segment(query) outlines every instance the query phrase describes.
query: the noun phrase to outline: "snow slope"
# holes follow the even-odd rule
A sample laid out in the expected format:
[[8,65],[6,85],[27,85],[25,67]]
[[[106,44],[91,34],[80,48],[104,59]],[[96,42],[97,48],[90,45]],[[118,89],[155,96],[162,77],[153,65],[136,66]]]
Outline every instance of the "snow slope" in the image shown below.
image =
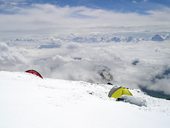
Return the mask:
[[148,96],[144,94],[139,90],[131,90],[131,91],[136,99],[142,99],[146,102],[146,106],[138,106],[133,104],[122,102],[118,102],[113,99],[107,97],[109,91],[112,87],[111,85],[97,84],[92,84],[80,81],[69,81],[54,79],[41,79],[32,75],[24,73],[14,72],[7,72],[1,71],[0,74],[0,128],[64,128],[68,127],[75,128],[112,128],[116,126],[120,128],[128,127],[134,128],[139,127],[137,128],[151,127],[158,128],[162,127],[165,128],[169,128],[170,112],[170,101],[161,99],[153,98]]

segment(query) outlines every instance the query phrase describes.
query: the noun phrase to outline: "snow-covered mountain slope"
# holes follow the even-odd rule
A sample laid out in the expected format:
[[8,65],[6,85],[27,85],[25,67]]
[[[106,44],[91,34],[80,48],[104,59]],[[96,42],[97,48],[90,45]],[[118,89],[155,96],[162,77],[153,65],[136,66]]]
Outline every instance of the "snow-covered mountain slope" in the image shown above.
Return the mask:
[[119,102],[107,97],[109,91],[112,87],[111,85],[97,84],[92,84],[80,81],[69,81],[53,79],[41,79],[33,75],[25,73],[13,72],[7,72],[1,71],[0,74],[0,128],[54,128],[58,127],[63,128],[69,127],[74,128],[112,128],[116,126],[120,128],[128,127],[135,128],[151,127],[158,128],[162,127],[165,128],[169,128],[170,112],[170,102],[167,100],[153,98],[144,94],[139,90],[131,90],[136,100],[141,99],[146,102],[146,106],[139,106],[126,102]]

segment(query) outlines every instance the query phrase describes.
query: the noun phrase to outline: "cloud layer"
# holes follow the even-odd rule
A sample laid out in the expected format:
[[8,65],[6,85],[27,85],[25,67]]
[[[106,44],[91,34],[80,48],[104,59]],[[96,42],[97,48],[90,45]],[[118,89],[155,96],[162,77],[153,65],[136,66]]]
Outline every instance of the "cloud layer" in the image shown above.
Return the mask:
[[[84,7],[73,7],[67,6],[63,7],[46,4],[36,4],[25,8],[16,6],[11,8],[5,12],[0,12],[0,40],[7,35],[8,43],[9,44],[0,42],[0,70],[21,71],[32,68],[40,70],[45,77],[49,77],[73,80],[82,80],[91,82],[102,83],[112,82],[115,84],[123,85],[131,87],[135,87],[142,86],[152,90],[157,90],[162,91],[167,94],[170,94],[169,79],[169,69],[170,71],[169,63],[169,43],[155,44],[156,43],[127,44],[113,45],[112,43],[98,44],[88,44],[89,42],[85,44],[77,43],[73,40],[69,40],[65,39],[61,40],[58,38],[48,38],[43,41],[34,39],[33,36],[37,34],[41,35],[41,39],[45,33],[52,35],[56,35],[61,32],[65,34],[68,33],[81,33],[82,31],[86,33],[91,33],[92,28],[96,28],[95,32],[97,33],[101,31],[104,33],[108,32],[106,28],[116,27],[114,34],[121,30],[125,31],[134,32],[131,28],[136,27],[136,32],[140,31],[138,26],[143,26],[144,30],[148,27],[149,31],[155,31],[155,28],[160,29],[159,26],[168,28],[170,25],[170,8],[165,8],[161,10],[148,11],[146,15],[135,13],[123,13],[99,9],[95,9]],[[22,40],[22,36],[30,36],[31,40]],[[11,40],[10,36],[13,36],[15,40]],[[150,30],[150,26],[155,26]],[[55,48],[52,48],[54,43]],[[18,39],[15,37],[21,37]],[[51,48],[49,49],[43,49],[45,48]],[[94,38],[89,37],[93,40]]]
[[[58,39],[56,40],[48,40],[54,43],[49,46],[47,41],[43,42],[37,40],[40,44],[32,45],[31,46],[32,40],[22,46],[19,43],[17,46],[13,47],[8,46],[6,43],[0,43],[0,70],[17,71],[24,71],[30,69],[35,69],[39,71],[45,77],[49,77],[61,79],[75,80],[79,80],[97,83],[106,83],[110,82],[114,84],[120,85],[133,88],[141,87],[146,88],[150,90],[162,91],[167,94],[170,94],[170,88],[169,84],[170,80],[169,54],[170,48],[168,42],[158,43],[149,42],[145,43],[132,43],[126,44],[122,43],[116,44],[108,43],[104,43],[84,44],[67,41],[61,42],[58,45]],[[24,41],[19,42],[24,44]]]
[[99,9],[95,9],[84,7],[68,7],[70,6],[61,7],[48,4],[39,4],[35,5],[30,6],[32,7],[21,8],[23,7],[13,8],[9,10],[14,13],[10,14],[2,13],[0,15],[0,24],[1,32],[5,32],[8,31],[13,32],[26,31],[43,32],[41,31],[50,32],[56,32],[69,29],[73,29],[73,30],[92,27],[100,27],[117,26],[115,27],[122,26],[141,26],[160,25],[164,26],[169,25],[170,21],[169,15],[170,11],[170,9],[166,8],[161,10],[150,11],[149,10],[147,15],[143,15],[135,13],[122,13],[111,11]]

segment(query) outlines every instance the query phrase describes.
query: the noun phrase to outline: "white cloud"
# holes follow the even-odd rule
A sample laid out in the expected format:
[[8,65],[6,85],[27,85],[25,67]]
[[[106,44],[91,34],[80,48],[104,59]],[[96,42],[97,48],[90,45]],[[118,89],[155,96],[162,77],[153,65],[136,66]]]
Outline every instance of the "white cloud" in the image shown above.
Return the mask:
[[168,16],[170,12],[170,11],[169,7],[163,10],[151,11],[150,10],[148,15],[143,15],[135,13],[122,13],[105,10],[99,9],[93,9],[85,7],[71,7],[67,6],[63,7],[55,6],[48,4],[36,4],[38,5],[33,5],[29,8],[19,8],[15,14],[0,14],[0,25],[1,31],[17,31],[38,30],[55,31],[59,30],[62,30],[58,28],[69,28],[73,29],[89,27],[93,27],[114,26],[129,26],[162,25],[169,25],[170,21],[170,19]]
[[26,67],[28,61],[24,58],[24,57],[17,49],[9,47],[6,43],[0,42],[0,70],[15,70],[19,68],[21,69],[25,67]]
[[135,4],[138,2],[134,0],[131,2]]
[[[100,73],[96,70],[108,71],[103,73],[108,77],[110,72],[113,76],[113,82],[124,85],[128,85],[131,87],[135,87],[140,84],[146,85],[153,84],[151,81],[155,76],[163,71],[162,67],[169,64],[169,45],[165,44],[152,44],[122,45],[117,45],[113,46],[112,44],[100,45],[70,44],[71,41],[68,42],[64,40],[59,49],[49,50],[32,49],[22,50],[10,48],[8,45],[0,45],[0,61],[0,70],[22,70],[30,68],[40,69],[42,73],[49,77],[66,79],[90,81],[99,82],[103,82]],[[163,26],[165,25],[170,26],[170,16],[169,18],[170,9],[168,8],[162,10],[150,11],[148,15],[143,15],[135,13],[121,13],[99,9],[93,9],[85,7],[71,7],[67,6],[63,7],[54,6],[47,4],[42,5],[34,5],[29,8],[19,8],[15,14],[0,14],[0,32],[4,34],[6,30],[17,36],[19,31],[27,35],[24,31],[31,31],[34,35],[36,32],[41,33],[63,31],[67,31],[71,29],[81,32],[84,28],[94,27],[99,28],[105,26],[114,26],[118,27],[123,26],[142,26],[159,25]],[[160,79],[154,85],[156,86],[149,86],[154,90],[161,90],[170,95],[169,79]],[[135,68],[131,63],[136,57],[141,62]],[[36,43],[40,44],[45,42],[36,39]],[[81,61],[73,59],[75,58],[82,58]],[[20,41],[21,44],[27,41]],[[59,40],[54,40],[55,44]],[[162,83],[164,83],[164,88],[162,88]],[[47,42],[51,42],[50,38]],[[154,51],[158,48],[158,52]],[[27,44],[30,45],[31,41]],[[161,52],[159,53],[159,48]]]
[[[151,42],[129,43],[124,44],[122,43],[115,44],[111,43],[93,43],[95,44],[88,43],[84,44],[72,42],[70,39],[68,42],[64,40],[61,43],[59,48],[40,49],[36,48],[45,42],[41,40],[36,40],[36,46],[32,45],[33,48],[30,48],[32,41],[27,42],[23,40],[18,43],[18,45],[12,44],[16,47],[11,47],[1,42],[0,43],[0,70],[17,71],[24,71],[30,69],[34,69],[40,71],[44,77],[49,77],[61,79],[75,80],[79,80],[97,83],[104,83],[111,82],[111,83],[132,88],[136,88],[140,85],[149,89],[158,91],[162,91],[167,94],[170,94],[170,88],[169,84],[170,80],[170,75],[169,73],[170,69],[169,65],[170,61],[169,58],[170,48],[168,42],[156,43]],[[138,58],[139,63],[136,65],[131,64]],[[58,40],[52,40],[57,44]],[[44,44],[48,44],[47,39]],[[27,45],[30,47],[26,49]],[[21,46],[23,42],[24,46]],[[49,38],[49,42],[51,41]]]

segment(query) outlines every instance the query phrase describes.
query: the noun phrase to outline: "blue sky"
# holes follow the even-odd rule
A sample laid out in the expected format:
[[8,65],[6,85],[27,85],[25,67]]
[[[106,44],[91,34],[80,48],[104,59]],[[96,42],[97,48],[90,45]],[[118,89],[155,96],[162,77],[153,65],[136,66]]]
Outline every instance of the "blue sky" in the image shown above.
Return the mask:
[[135,12],[142,13],[148,10],[157,9],[159,9],[163,7],[169,7],[170,5],[170,0],[28,0],[30,1],[39,2],[44,3],[44,2],[56,4],[63,6],[67,5],[74,6],[85,6],[95,8],[109,9],[117,11],[130,12]]
[[[134,12],[142,14],[147,14],[147,11],[152,10],[156,10],[168,7],[169,9],[170,5],[170,0],[0,0],[0,5],[1,5],[5,4],[11,6],[10,2],[11,3],[15,3],[14,2],[18,3],[19,6],[24,6],[22,5],[27,6],[34,4],[44,4],[46,3],[55,5],[62,6],[62,7],[68,5],[72,7],[79,6],[83,6],[93,8],[97,8],[111,10],[119,12],[125,12],[123,13],[130,12]],[[7,9],[7,6],[6,7]],[[2,12],[2,9],[1,10]]]

